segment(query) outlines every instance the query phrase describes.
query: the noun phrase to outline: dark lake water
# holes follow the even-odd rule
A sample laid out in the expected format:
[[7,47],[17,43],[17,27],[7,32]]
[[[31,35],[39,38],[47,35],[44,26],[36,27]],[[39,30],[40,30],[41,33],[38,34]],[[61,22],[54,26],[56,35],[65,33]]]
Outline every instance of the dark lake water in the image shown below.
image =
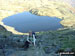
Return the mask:
[[3,18],[3,23],[6,25],[14,27],[15,29],[16,30],[20,32],[24,32],[23,33],[31,31],[31,30],[35,32],[42,31],[55,30],[56,30],[63,27],[60,23],[61,19],[54,17],[43,16],[39,16],[32,14],[28,12],[24,12],[22,13],[16,14],[8,17],[4,19]]

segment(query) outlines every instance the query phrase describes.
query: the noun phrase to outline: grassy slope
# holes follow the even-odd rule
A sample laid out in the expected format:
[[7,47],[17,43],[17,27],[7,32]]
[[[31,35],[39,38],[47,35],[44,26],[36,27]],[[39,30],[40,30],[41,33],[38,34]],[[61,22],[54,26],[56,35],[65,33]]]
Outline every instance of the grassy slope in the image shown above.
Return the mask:
[[[41,43],[42,46],[43,46],[43,48],[45,49],[45,48],[48,48],[48,47],[51,48],[52,47],[52,50],[53,48],[57,49],[57,46],[60,47],[60,49],[63,49],[66,50],[67,48],[70,48],[75,50],[75,30],[72,29],[58,30],[57,31],[46,31],[46,32],[40,32],[35,35],[37,36],[37,45]],[[12,34],[11,32],[7,31],[4,27],[0,26],[0,39],[2,35],[2,37],[7,38],[7,37],[10,37],[11,38],[11,36],[14,38],[17,37],[19,38],[19,37],[22,37],[23,40],[25,39],[22,36],[19,35],[14,35],[14,34]],[[26,36],[25,36],[26,37]],[[52,46],[53,46],[53,47]],[[54,47],[55,46],[55,47]],[[61,47],[60,46],[61,46]]]
[[18,13],[18,12],[29,11],[30,11],[31,9],[32,13],[39,15],[48,16],[61,18],[62,19],[63,18],[65,20],[61,21],[61,23],[62,25],[67,26],[74,26],[75,25],[74,21],[75,23],[75,18],[74,20],[75,17],[75,13],[74,15],[75,9],[75,8],[74,8],[68,4],[64,2],[60,2],[63,0],[58,1],[58,0],[55,2],[55,0],[51,1],[45,0],[36,0],[38,1],[34,0],[28,0],[30,1],[26,0],[6,0],[8,1],[4,0],[1,0],[0,5],[0,19],[2,19],[8,16]]
[[[74,49],[75,51],[75,30],[69,29],[64,29],[66,30],[61,30],[53,31],[41,32],[37,35],[41,38],[42,42],[44,39],[44,43],[43,41],[44,45],[46,43],[48,46],[45,47],[51,46],[49,45],[54,44],[56,46],[62,45],[61,46],[60,50],[61,49],[62,49],[66,50],[67,48]],[[51,42],[52,42],[53,43],[51,43]]]
[[2,36],[3,37],[7,37],[11,35],[12,35],[12,33],[8,31],[2,26],[0,24],[0,38]]
[[75,20],[75,18],[74,20],[75,16],[74,12],[70,10],[70,6],[66,5],[68,4],[62,3],[62,4],[59,2],[48,2],[48,4],[43,4],[41,7],[32,9],[31,12],[34,14],[45,16],[57,17],[63,19],[61,22],[62,25],[67,26],[74,26],[75,22],[74,24]]

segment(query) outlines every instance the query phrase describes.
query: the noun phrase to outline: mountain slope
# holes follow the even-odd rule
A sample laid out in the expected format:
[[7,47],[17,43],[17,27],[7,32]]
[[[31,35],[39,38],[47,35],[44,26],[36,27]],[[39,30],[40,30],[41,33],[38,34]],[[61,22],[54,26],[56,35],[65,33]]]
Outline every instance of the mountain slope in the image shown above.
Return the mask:
[[8,31],[8,27],[10,32],[11,31],[16,34],[24,34],[16,31],[14,31],[16,30],[12,28],[13,29],[9,29],[12,27],[6,26],[4,26],[2,20],[3,19],[6,17],[10,16],[14,14],[26,11],[30,11],[31,13],[44,16],[57,17],[61,19],[63,19],[60,23],[64,26],[70,27],[75,26],[75,22],[74,24],[75,20],[75,8],[70,4],[72,3],[73,4],[71,0],[65,0],[67,1],[63,0],[58,1],[60,0],[1,0],[0,5],[0,24],[3,25]]

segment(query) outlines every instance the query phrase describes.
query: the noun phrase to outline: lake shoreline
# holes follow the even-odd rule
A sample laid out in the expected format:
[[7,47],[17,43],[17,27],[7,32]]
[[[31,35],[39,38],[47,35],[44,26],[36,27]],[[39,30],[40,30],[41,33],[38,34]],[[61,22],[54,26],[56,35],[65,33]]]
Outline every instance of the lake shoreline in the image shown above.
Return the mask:
[[[16,2],[14,2],[14,4],[9,1],[7,1],[8,3],[5,2],[4,0],[3,3],[1,4],[1,8],[0,8],[1,16],[0,16],[0,24],[3,25],[5,28],[8,28],[7,30],[9,31],[10,29],[9,28],[11,28],[13,32],[14,31],[14,33],[16,33],[16,34],[24,34],[25,33],[17,32],[17,31],[16,32],[14,28],[11,28],[11,27],[4,25],[2,21],[5,17],[10,16],[20,12],[23,12],[23,11],[30,11],[31,10],[34,13],[35,12],[35,14],[39,14],[39,15],[51,16],[52,17],[55,16],[61,19],[64,18],[64,20],[62,20],[62,22],[59,23],[62,24],[63,26],[68,26],[68,27],[73,26],[75,24],[75,21],[74,18],[75,16],[73,14],[75,13],[73,11],[74,11],[74,8],[71,7],[71,5],[68,4],[63,2],[63,3],[60,3],[60,2],[55,2],[53,1],[51,2],[51,1],[45,1],[43,3],[41,1],[39,1],[40,3],[39,5],[37,1],[35,1],[33,2],[31,1],[32,3],[29,3],[29,1],[27,1],[25,2],[25,1],[22,1],[22,3],[24,5],[18,4],[19,3],[19,1]],[[3,5],[4,3],[5,2],[6,5]],[[48,6],[44,6],[44,5],[48,5]],[[35,3],[37,4],[34,6]],[[45,2],[47,2],[46,4]],[[26,34],[28,34],[27,32]],[[50,12],[50,13],[47,13]],[[9,4],[11,4],[9,5]],[[6,8],[6,7],[8,7]],[[8,6],[7,5],[8,5]],[[16,6],[15,6],[16,5]],[[43,6],[44,6],[44,7]],[[39,8],[39,9],[38,9]],[[72,9],[73,9],[73,10]],[[68,18],[68,19],[67,19]]]
[[[6,30],[12,32],[13,34],[24,35],[29,35],[29,33],[23,33],[16,30],[15,29],[14,27],[8,26],[3,23],[1,19],[0,21],[0,26],[1,24],[4,28],[5,27]],[[55,31],[65,29],[67,28],[60,28],[56,30],[53,31]],[[38,33],[39,33],[39,32],[35,32]],[[39,31],[41,32],[43,31]],[[45,32],[44,30],[43,32]],[[49,29],[49,31],[50,31],[50,30]]]
[[[1,19],[0,20],[0,25],[1,25],[8,31],[12,32],[13,34],[22,35],[29,35],[29,33],[23,33],[16,30],[15,29],[14,27],[8,26],[6,25],[1,21],[5,18]],[[38,33],[40,32],[35,32]]]
[[[3,18],[3,20],[0,20],[0,24],[5,27],[8,31],[12,32],[13,34],[19,34],[19,35],[28,35],[28,33],[19,32],[18,30],[15,30],[15,27],[9,26],[7,24],[4,24],[3,20],[6,18]],[[52,31],[55,31],[61,28],[61,27],[57,28],[56,30],[52,30]],[[32,14],[29,11],[28,13],[30,13],[29,15]],[[31,17],[33,17],[33,15],[36,15],[34,14],[32,15]],[[54,19],[58,17],[53,17]],[[46,32],[43,29],[42,31]],[[10,19],[13,19],[10,17]],[[60,24],[60,21],[59,21],[59,24]],[[57,25],[57,26],[60,26],[60,25]],[[50,31],[50,30],[47,30],[47,31]],[[48,17],[46,17],[48,19]],[[8,17],[7,19],[9,19]],[[40,30],[39,32],[41,32]],[[38,33],[37,31],[36,33]],[[16,16],[13,16],[16,17]],[[50,18],[50,15],[49,18]],[[38,16],[38,15],[37,15]],[[18,18],[19,19],[19,18]],[[44,19],[44,18],[43,18]],[[59,19],[59,18],[58,18]],[[14,20],[15,20],[15,19]],[[22,20],[23,20],[23,19]],[[36,19],[37,20],[37,19]],[[8,23],[8,22],[7,23]],[[10,23],[11,24],[11,23]],[[13,24],[13,23],[12,23]],[[16,24],[16,23],[15,23]],[[23,24],[23,23],[22,24]],[[51,23],[50,23],[51,24]],[[17,25],[16,25],[17,26]],[[35,29],[36,29],[36,28]],[[33,31],[33,30],[32,30]]]
[[9,26],[5,25],[2,21],[0,21],[0,25],[1,25],[7,29],[5,30],[12,32],[14,34],[24,35],[28,35],[28,33],[24,33],[16,31],[14,27]]

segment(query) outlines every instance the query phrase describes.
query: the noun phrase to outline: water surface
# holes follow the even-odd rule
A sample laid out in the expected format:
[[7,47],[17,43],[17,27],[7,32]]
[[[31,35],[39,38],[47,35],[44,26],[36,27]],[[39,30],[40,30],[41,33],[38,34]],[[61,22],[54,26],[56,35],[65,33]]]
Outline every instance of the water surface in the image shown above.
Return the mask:
[[54,17],[43,16],[39,16],[32,14],[28,12],[24,12],[22,13],[16,14],[8,17],[4,19],[3,20],[4,24],[10,26],[14,27],[15,29],[16,30],[20,32],[26,33],[27,32],[31,30],[35,32],[42,31],[55,30],[56,30],[63,27],[60,23],[61,19]]

